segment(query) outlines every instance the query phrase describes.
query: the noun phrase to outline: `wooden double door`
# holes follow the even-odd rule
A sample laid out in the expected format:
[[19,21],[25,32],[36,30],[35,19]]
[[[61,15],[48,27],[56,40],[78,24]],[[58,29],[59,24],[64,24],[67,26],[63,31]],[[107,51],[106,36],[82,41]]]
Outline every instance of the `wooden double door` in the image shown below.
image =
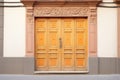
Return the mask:
[[35,63],[36,71],[82,71],[87,70],[88,50],[88,31],[87,18],[36,18],[35,21]]

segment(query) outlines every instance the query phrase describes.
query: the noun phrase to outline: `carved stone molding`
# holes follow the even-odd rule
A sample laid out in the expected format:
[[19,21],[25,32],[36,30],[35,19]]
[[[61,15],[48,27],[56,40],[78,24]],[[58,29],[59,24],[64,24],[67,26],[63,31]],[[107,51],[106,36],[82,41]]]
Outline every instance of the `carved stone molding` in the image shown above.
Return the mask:
[[33,11],[33,7],[26,7],[26,24],[27,22],[26,27],[26,33],[27,31],[26,35],[27,39],[26,37],[26,56],[34,56],[34,18]]
[[95,7],[34,7],[30,6],[32,7],[26,7],[26,33],[27,38],[26,39],[26,56],[34,56],[34,26],[35,28],[34,23],[35,16],[36,17],[86,17],[88,18],[89,30],[89,50],[90,56],[96,56],[97,54],[97,8]]
[[118,8],[118,16],[117,20],[118,18],[117,22],[118,20],[117,24],[118,22],[117,26],[118,24],[118,30],[117,28],[118,32],[117,30],[118,34],[118,56],[120,59],[120,21],[119,23],[120,19],[120,8]]
[[97,14],[97,8],[95,7],[90,7],[90,23],[92,24],[96,24]]
[[65,17],[63,16],[68,17],[74,16],[72,17],[77,16],[88,16],[89,12],[89,8],[87,7],[35,7],[34,10],[34,16],[39,17],[37,16],[41,17],[39,16],[46,16],[44,17],[49,16],[55,16],[60,17],[58,16],[63,17],[61,16]]
[[89,21],[89,49],[90,53],[89,51],[90,55],[91,56],[97,56],[97,8],[95,7],[90,7]]

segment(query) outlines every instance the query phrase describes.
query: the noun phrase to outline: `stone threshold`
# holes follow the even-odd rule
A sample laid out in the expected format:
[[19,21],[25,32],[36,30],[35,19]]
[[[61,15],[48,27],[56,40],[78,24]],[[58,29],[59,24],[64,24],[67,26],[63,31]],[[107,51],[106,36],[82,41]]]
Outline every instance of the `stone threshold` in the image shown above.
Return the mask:
[[41,74],[46,73],[59,73],[57,74],[61,73],[65,73],[69,74],[76,73],[82,73],[86,74],[90,71],[34,71],[35,74],[37,74],[41,73],[39,74],[43,73]]

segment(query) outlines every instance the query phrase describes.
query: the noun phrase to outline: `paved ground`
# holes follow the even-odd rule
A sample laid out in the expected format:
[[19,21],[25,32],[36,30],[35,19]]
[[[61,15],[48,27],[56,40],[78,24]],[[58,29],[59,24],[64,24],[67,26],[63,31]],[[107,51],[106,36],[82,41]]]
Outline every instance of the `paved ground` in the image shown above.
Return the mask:
[[0,80],[120,80],[120,75],[79,75],[81,74],[73,75],[67,75],[61,74],[63,75],[0,75]]

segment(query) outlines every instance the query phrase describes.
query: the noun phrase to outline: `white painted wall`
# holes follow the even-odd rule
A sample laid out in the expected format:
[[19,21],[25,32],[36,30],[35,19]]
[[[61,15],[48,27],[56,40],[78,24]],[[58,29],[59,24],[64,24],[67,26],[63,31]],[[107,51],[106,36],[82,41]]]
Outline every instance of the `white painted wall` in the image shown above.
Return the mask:
[[4,0],[5,2],[9,1],[7,2],[20,2],[20,0]]
[[25,16],[25,8],[4,8],[4,57],[24,57],[25,55],[25,21],[26,23]]
[[101,0],[104,2],[114,2],[114,0]]
[[117,57],[117,9],[113,8],[98,8],[98,13],[97,11],[98,15],[98,22],[97,20],[98,24],[98,29],[97,27],[98,33],[98,39],[97,43],[98,41],[98,47],[97,45],[98,51],[98,57]]

